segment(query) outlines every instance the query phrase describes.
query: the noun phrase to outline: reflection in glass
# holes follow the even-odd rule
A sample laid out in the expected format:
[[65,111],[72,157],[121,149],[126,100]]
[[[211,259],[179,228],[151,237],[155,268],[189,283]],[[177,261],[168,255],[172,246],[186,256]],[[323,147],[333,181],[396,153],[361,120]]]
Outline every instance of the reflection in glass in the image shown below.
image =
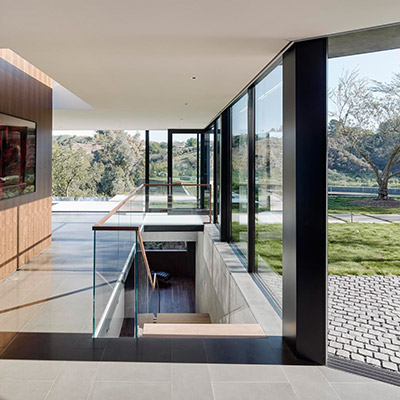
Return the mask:
[[[172,145],[172,160],[173,168],[172,183],[195,184],[199,183],[199,138],[197,133],[178,133],[173,134]],[[185,190],[178,188],[173,188],[174,197],[180,195],[185,196],[192,206],[196,206],[199,196],[199,188],[195,186],[186,186]]]
[[220,190],[221,184],[221,118],[219,117],[216,122],[216,141],[215,145],[216,157],[216,174],[215,191],[215,195],[217,199],[216,208],[216,222],[218,226],[221,222],[220,214],[221,206],[221,188]]
[[[205,132],[203,135],[203,144],[202,146],[203,152],[201,156],[202,158],[202,172],[201,183],[212,184],[212,191],[215,191],[214,184],[214,124],[212,124]],[[202,188],[202,193],[204,200],[204,206],[209,209],[209,202],[210,194],[208,188]],[[212,209],[214,204],[211,204]]]
[[282,287],[282,160],[282,66],[278,64],[256,87],[256,175],[255,232],[256,236],[255,261],[257,271],[277,302],[281,305]]
[[30,193],[35,191],[36,152],[36,123],[24,120],[3,114],[0,114],[0,199],[14,197],[23,194]]
[[232,106],[231,111],[232,147],[232,235],[232,240],[243,255],[247,258],[248,226],[248,158],[247,106],[248,102],[247,94]]
[[167,137],[167,131],[150,131],[149,134],[149,183],[167,183],[168,158]]

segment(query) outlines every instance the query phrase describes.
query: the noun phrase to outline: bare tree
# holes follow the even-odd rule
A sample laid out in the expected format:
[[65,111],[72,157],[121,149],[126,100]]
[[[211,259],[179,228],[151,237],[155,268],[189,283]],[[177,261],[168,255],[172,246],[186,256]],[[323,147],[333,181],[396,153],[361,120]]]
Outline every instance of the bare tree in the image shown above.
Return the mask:
[[400,164],[400,74],[395,74],[390,83],[382,83],[359,77],[358,70],[345,73],[340,79],[338,85],[330,94],[330,98],[336,108],[329,116],[335,120],[335,131],[334,135],[341,146],[351,148],[355,154],[362,158],[375,174],[378,185],[378,200],[388,200],[388,183],[391,178],[400,174],[398,168]]

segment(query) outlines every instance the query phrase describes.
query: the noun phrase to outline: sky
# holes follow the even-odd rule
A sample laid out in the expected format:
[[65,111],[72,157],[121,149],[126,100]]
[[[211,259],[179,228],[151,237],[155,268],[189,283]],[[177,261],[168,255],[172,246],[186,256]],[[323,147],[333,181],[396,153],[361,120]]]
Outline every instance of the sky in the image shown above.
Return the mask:
[[340,77],[346,70],[351,72],[358,68],[360,77],[365,77],[382,82],[388,82],[392,79],[393,72],[400,72],[400,49],[393,50],[390,50],[336,58],[329,59],[328,66],[328,88],[330,89],[336,86]]

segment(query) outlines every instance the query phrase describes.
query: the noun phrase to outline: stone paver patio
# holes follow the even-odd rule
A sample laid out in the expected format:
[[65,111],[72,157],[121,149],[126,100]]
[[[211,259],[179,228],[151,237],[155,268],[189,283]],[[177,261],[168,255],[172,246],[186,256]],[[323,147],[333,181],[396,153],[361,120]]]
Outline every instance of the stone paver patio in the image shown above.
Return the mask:
[[[330,275],[328,279],[329,302],[328,307],[328,354],[342,358],[361,362],[391,371],[400,372],[400,276],[344,276]],[[266,283],[272,296],[281,307],[282,303],[282,277],[270,271],[261,273],[262,280]]]
[[362,362],[393,371],[400,372],[400,276],[336,276],[329,276],[328,339],[328,353],[337,356]]

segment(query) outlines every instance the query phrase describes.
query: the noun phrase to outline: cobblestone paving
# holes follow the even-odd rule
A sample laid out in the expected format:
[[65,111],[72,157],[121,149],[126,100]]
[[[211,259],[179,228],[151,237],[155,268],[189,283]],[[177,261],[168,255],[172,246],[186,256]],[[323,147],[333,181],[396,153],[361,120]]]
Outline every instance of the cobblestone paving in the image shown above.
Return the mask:
[[396,276],[329,276],[328,339],[328,353],[344,358],[363,362],[378,367],[394,371],[400,372],[400,277]]
[[[329,284],[328,327],[328,353],[346,359],[356,360],[371,365],[393,371],[400,372],[400,276],[340,276],[330,275],[328,279]],[[262,278],[270,288],[271,293],[281,306],[282,278],[279,274],[263,273]]]

